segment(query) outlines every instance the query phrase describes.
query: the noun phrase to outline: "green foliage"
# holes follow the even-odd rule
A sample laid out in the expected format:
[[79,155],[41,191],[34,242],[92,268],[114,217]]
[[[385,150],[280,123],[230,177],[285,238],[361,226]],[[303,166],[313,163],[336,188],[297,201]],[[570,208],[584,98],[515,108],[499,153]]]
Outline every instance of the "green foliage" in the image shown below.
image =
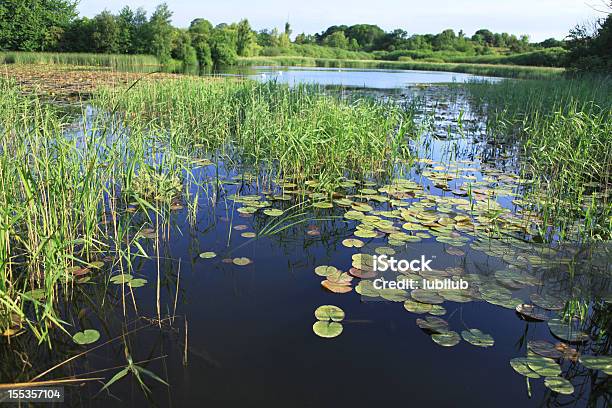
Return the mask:
[[0,50],[43,51],[54,49],[60,40],[69,23],[75,15],[76,2],[69,0],[3,0],[0,4]]
[[[607,18],[598,20],[595,24],[595,28],[592,31],[587,25],[577,25],[574,29],[570,31],[570,39],[569,43],[570,53],[567,59],[567,66],[574,71],[595,71],[612,72],[612,14],[608,14]],[[612,1],[609,6],[612,10]]]
[[345,36],[344,32],[338,31],[326,37],[323,42],[323,45],[330,47],[332,47],[344,49],[348,48],[349,44],[348,40]]
[[[581,76],[566,78],[560,77],[555,80],[523,81],[505,81],[495,84],[479,83],[470,85],[470,90],[477,103],[487,106],[489,133],[502,145],[506,137],[517,138],[521,141],[521,154],[527,158],[524,170],[526,178],[534,178],[530,201],[536,204],[545,219],[554,220],[561,239],[567,231],[577,230],[583,234],[584,239],[610,239],[612,232],[612,206],[607,195],[596,186],[609,186],[612,164],[612,102],[609,96],[612,92],[612,80],[605,76]],[[576,219],[581,221],[576,225]]]
[[172,48],[172,40],[173,28],[170,23],[172,13],[166,4],[164,2],[158,6],[152,15],[148,25],[148,29],[150,38],[148,53],[157,56],[162,63],[166,63],[170,60]]

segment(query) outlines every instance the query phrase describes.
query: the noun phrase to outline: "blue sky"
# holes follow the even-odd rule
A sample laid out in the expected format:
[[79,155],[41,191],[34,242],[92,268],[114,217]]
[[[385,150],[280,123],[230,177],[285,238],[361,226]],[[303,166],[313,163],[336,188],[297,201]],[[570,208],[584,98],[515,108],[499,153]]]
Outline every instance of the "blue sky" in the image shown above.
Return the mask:
[[[462,29],[470,35],[479,28],[488,28],[496,32],[507,32],[517,34],[528,34],[533,41],[540,41],[550,37],[563,38],[576,23],[588,21],[602,15],[593,8],[602,9],[602,0],[387,0],[313,0],[303,1],[261,0],[167,0],[166,2],[174,13],[173,22],[176,26],[187,27],[192,19],[199,17],[206,18],[214,24],[237,21],[246,16],[255,29],[283,27],[286,20],[290,21],[294,34],[301,32],[312,33],[319,32],[331,25],[365,23],[377,24],[386,30],[400,27],[411,33],[435,33],[447,28]],[[125,5],[135,8],[142,7],[150,13],[161,0],[81,0],[78,9],[81,15],[91,17],[105,9],[115,12]]]

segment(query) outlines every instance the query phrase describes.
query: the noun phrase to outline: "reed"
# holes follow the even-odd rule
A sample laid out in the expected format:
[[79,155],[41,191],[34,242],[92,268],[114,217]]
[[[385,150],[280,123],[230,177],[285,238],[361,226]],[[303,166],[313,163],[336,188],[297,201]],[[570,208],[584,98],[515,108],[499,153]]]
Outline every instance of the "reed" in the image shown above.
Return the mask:
[[127,69],[132,67],[147,66],[156,66],[161,65],[155,56],[149,55],[132,55],[110,54],[86,53],[41,52],[0,52],[0,63],[5,64],[32,64],[65,65],[88,66],[108,67],[118,69]]
[[609,97],[612,92],[612,78],[603,76],[583,76],[571,78],[560,78],[554,81],[503,81],[499,83],[471,83],[469,88],[477,104],[484,108],[488,116],[488,129],[494,140],[503,145],[519,142],[520,154],[527,159],[523,162],[523,171],[525,176],[534,180],[530,193],[536,210],[542,213],[548,228],[541,232],[552,239],[564,239],[568,233],[573,236],[577,234],[588,240],[607,240],[612,236],[611,180],[612,172],[612,102]]

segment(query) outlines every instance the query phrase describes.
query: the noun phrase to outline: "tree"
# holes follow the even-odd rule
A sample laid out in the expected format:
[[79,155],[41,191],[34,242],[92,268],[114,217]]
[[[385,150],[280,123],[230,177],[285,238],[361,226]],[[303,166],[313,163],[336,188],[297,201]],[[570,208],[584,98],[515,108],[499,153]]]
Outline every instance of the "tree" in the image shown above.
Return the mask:
[[332,34],[326,37],[323,42],[323,45],[331,47],[346,49],[349,45],[349,42],[345,35],[343,31],[337,31]]
[[366,24],[358,24],[347,27],[343,30],[347,38],[356,40],[361,48],[365,50],[372,50],[380,40],[384,37],[385,33],[381,28],[376,25]]
[[[566,65],[573,70],[582,71],[602,71],[607,72],[612,71],[612,14],[608,14],[606,18],[599,19],[590,26],[586,25],[578,25],[571,30],[568,39],[568,45],[570,52],[568,56]],[[612,1],[609,6],[612,10]]]
[[235,63],[237,57],[236,48],[236,32],[226,25],[219,25],[213,29],[211,40],[211,55],[214,65],[231,65]]
[[476,32],[472,38],[473,41],[479,42],[484,45],[493,46],[494,42],[494,35],[490,30],[486,29],[481,29],[477,31]]
[[195,50],[197,59],[199,63],[200,67],[211,67],[213,63],[210,44],[213,28],[212,24],[207,20],[199,18],[192,21],[188,30],[188,32],[191,38],[191,44]]
[[137,54],[142,54],[147,53],[149,49],[150,35],[149,24],[147,18],[146,11],[139,7],[135,12],[132,20],[131,31],[131,42],[130,53]]
[[0,4],[0,50],[44,51],[56,48],[69,24],[76,16],[76,2],[69,0],[3,0]]
[[118,50],[119,30],[119,26],[114,16],[109,11],[103,11],[103,12],[95,16],[92,22],[92,31],[91,38],[93,43],[94,51],[101,53],[116,53]]
[[190,66],[195,66],[198,64],[198,60],[196,51],[191,43],[191,37],[187,31],[178,29],[175,29],[175,32],[173,36],[173,45],[171,54],[172,58],[182,61],[185,65]]
[[150,44],[149,42],[148,52],[154,55],[163,63],[167,62],[171,58],[173,28],[170,23],[172,13],[169,9],[166,3],[159,4],[150,19],[148,26]]
[[236,34],[236,38],[237,54],[241,56],[248,56],[252,55],[254,47],[256,44],[256,40],[255,35],[247,19],[242,19],[237,25]]
[[433,46],[435,50],[450,50],[454,49],[456,39],[456,35],[453,29],[446,29],[440,33],[435,36],[433,40]]
[[132,42],[134,27],[134,12],[127,6],[123,7],[117,17],[118,32],[117,47],[119,53],[130,53],[132,46]]

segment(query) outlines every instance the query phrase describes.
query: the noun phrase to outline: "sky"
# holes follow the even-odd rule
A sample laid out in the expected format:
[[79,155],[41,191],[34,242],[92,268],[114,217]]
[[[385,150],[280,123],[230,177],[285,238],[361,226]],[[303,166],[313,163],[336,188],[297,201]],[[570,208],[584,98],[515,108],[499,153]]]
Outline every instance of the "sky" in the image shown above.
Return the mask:
[[[200,17],[205,18],[214,24],[235,22],[246,17],[255,30],[277,27],[281,30],[286,20],[290,22],[294,35],[301,32],[313,34],[322,31],[331,25],[367,23],[376,24],[387,31],[401,27],[410,34],[437,33],[448,28],[458,30],[463,29],[466,34],[471,35],[480,28],[487,28],[495,32],[507,32],[513,34],[528,34],[533,42],[552,37],[562,39],[575,24],[587,22],[603,15],[599,10],[604,9],[603,0],[390,0],[310,0],[304,1],[272,0],[165,0],[173,14],[173,24],[178,27],[187,27],[192,19]],[[115,13],[127,4],[132,8],[143,7],[150,14],[162,0],[80,0],[78,10],[81,16],[92,17],[105,9]]]

